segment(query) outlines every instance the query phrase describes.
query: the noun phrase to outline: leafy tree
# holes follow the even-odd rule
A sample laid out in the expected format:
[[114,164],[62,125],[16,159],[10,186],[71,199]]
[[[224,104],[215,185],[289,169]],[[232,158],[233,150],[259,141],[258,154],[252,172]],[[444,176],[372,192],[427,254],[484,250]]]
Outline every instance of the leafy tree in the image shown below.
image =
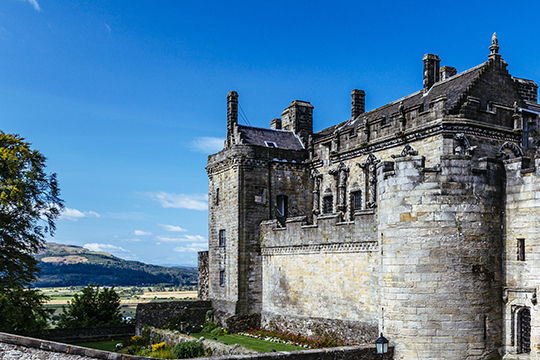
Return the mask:
[[41,331],[45,327],[48,316],[42,305],[48,298],[35,289],[30,289],[30,285],[35,281],[39,273],[38,262],[32,255],[37,253],[44,246],[46,233],[52,235],[55,229],[55,222],[63,208],[63,202],[59,197],[59,191],[56,174],[46,174],[45,169],[46,158],[38,151],[30,149],[30,144],[18,135],[6,134],[0,130],[0,331],[23,334],[28,334]]
[[67,310],[65,307],[60,319],[58,326],[62,328],[83,327],[99,327],[121,325],[122,323],[120,308],[120,297],[113,287],[100,289],[99,285],[90,285],[82,289],[82,294],[75,294],[73,298],[69,303]]

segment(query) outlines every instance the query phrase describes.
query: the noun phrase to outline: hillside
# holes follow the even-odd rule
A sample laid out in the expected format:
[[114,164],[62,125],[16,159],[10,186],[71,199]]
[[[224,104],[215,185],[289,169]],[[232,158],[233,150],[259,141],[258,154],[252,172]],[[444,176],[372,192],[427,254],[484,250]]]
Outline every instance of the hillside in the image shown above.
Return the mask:
[[45,248],[35,257],[40,261],[41,274],[34,286],[41,287],[85,286],[89,284],[128,286],[159,284],[167,283],[175,286],[192,285],[197,285],[197,269],[186,267],[165,267],[145,264],[141,262],[124,260],[104,252],[94,252],[78,246],[47,243]]

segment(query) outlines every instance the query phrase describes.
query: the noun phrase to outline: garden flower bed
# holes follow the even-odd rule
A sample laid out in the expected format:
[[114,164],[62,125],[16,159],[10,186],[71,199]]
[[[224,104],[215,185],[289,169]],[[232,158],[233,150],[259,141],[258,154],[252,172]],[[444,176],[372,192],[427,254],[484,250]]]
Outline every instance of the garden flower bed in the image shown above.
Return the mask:
[[273,342],[308,348],[322,348],[352,345],[342,340],[335,339],[326,335],[314,337],[308,337],[297,335],[284,331],[271,331],[258,328],[256,329],[250,328],[250,330],[237,334],[244,336],[263,340]]

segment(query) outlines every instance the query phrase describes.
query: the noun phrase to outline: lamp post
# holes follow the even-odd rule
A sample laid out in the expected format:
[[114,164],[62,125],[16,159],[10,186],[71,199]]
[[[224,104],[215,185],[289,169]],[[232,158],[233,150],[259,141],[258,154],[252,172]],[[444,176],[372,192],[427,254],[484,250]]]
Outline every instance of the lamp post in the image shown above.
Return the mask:
[[389,340],[384,337],[382,333],[381,333],[380,337],[375,341],[376,346],[377,354],[381,354],[381,359],[383,359],[385,354],[388,352],[388,346]]

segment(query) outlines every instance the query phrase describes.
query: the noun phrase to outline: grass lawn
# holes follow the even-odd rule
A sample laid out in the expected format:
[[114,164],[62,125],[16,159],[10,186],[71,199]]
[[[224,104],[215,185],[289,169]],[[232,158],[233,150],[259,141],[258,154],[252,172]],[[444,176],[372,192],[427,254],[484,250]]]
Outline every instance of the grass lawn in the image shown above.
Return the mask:
[[286,344],[278,343],[271,342],[239,335],[231,334],[218,336],[214,336],[208,333],[200,333],[196,334],[192,334],[190,335],[199,339],[202,335],[206,339],[210,339],[217,338],[218,340],[230,345],[238,344],[246,348],[260,352],[270,352],[273,350],[280,351],[284,351],[305,350],[305,348],[300,347]]
[[112,340],[112,341],[90,342],[72,344],[74,345],[88,348],[107,351],[111,352],[115,352],[116,350],[116,344],[120,343],[123,341],[121,340]]

